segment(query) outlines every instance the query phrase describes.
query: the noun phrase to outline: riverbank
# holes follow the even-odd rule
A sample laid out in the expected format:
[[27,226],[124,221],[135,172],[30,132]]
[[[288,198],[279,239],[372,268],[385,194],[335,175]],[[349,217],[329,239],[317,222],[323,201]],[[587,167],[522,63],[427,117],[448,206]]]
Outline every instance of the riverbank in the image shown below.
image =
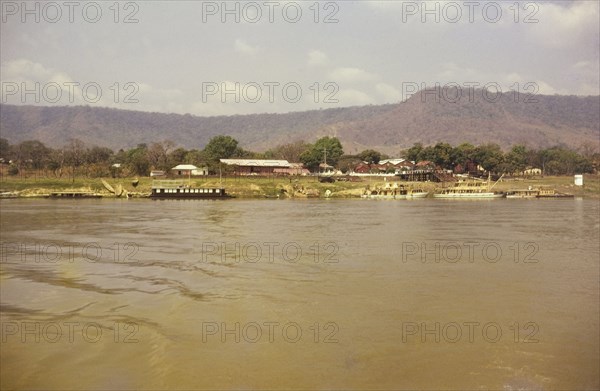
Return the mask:
[[[307,198],[314,197],[325,198],[327,193],[332,198],[350,198],[359,197],[367,187],[372,188],[385,186],[388,182],[379,177],[362,177],[358,182],[338,181],[334,183],[319,183],[315,177],[300,177],[296,178],[282,177],[227,177],[220,180],[217,176],[192,180],[190,184],[197,187],[225,187],[230,195],[240,198]],[[103,186],[101,178],[72,178],[20,177],[2,177],[0,181],[0,192],[17,197],[43,197],[53,192],[66,191],[78,191],[99,194],[106,197],[115,197]],[[583,187],[574,185],[572,176],[555,177],[551,176],[532,178],[503,179],[494,187],[493,191],[507,191],[513,189],[521,189],[543,187],[554,188],[557,192],[573,194],[577,197],[600,199],[600,175],[585,175]],[[133,186],[134,178],[124,178],[114,179],[104,179],[113,187],[119,184],[132,196],[146,196],[151,192],[152,178],[139,178],[137,186]],[[441,188],[444,184],[428,182],[397,182],[406,185],[421,188],[432,193],[436,188]]]

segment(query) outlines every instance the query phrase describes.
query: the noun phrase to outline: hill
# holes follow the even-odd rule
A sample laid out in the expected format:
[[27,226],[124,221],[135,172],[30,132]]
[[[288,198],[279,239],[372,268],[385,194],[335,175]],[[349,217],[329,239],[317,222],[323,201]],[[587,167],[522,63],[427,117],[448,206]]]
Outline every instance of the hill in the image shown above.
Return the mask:
[[600,138],[600,97],[554,96],[535,96],[536,102],[524,102],[528,97],[511,93],[501,94],[494,102],[479,91],[474,92],[472,99],[466,96],[454,103],[447,99],[438,99],[429,92],[419,92],[403,103],[330,109],[280,114],[265,114],[201,117],[189,115],[155,113],[86,106],[71,106],[53,107],[0,105],[1,136],[14,143],[35,138],[54,148],[63,145],[71,138],[78,138],[87,143],[116,149],[133,147],[139,143],[147,143],[169,139],[187,148],[202,148],[214,135],[225,134],[237,138],[245,149],[260,151],[295,140],[314,141],[318,136],[338,136],[349,154],[371,147],[393,155],[419,141],[426,145],[442,141],[457,144],[462,142],[481,143],[494,142],[506,147],[522,142],[531,147],[546,147],[558,144],[576,148],[585,143],[597,143]]

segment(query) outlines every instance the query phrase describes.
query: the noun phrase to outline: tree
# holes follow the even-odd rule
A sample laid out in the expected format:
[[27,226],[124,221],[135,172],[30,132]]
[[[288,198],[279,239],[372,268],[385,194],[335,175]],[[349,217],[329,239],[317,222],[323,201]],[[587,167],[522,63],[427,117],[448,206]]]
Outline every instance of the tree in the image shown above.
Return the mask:
[[150,169],[150,163],[147,157],[147,149],[146,144],[140,144],[135,148],[131,149],[126,152],[126,164],[130,172],[135,175],[147,176]]
[[168,140],[164,141],[150,144],[146,152],[148,161],[151,167],[162,170],[168,170],[170,167],[168,156],[170,151],[175,145],[172,141]]
[[359,153],[358,156],[361,160],[366,162],[369,164],[378,164],[381,159],[381,153],[372,149],[368,149]]
[[571,175],[575,173],[582,173],[593,172],[593,165],[592,161],[572,150],[559,146],[539,151],[539,159],[542,163],[542,167],[544,174],[555,175]]
[[15,147],[16,158],[21,165],[38,170],[45,167],[50,155],[51,150],[38,140],[29,140],[22,142]]
[[186,164],[192,164],[192,162],[187,159],[188,152],[186,149],[182,148],[178,148],[174,150],[169,154],[167,159],[168,165],[169,166],[164,169],[168,169],[173,167],[179,164],[185,163]]
[[452,153],[453,149],[451,145],[447,143],[437,143],[433,148],[434,156],[432,161],[437,165],[435,166],[440,166],[447,169],[453,169],[454,163],[452,160]]
[[114,153],[110,148],[94,146],[86,151],[85,158],[86,163],[91,164],[109,164],[110,160]]
[[351,155],[344,155],[338,159],[338,163],[337,164],[339,169],[344,173],[346,173],[354,169],[357,165],[361,164],[363,160],[360,157]]
[[65,162],[71,166],[72,172],[72,181],[74,182],[77,167],[81,166],[84,161],[85,149],[85,144],[81,140],[77,139],[71,139],[68,144],[64,147],[65,157]]
[[102,177],[110,175],[111,172],[110,167],[110,161],[113,155],[113,152],[110,148],[94,146],[86,150],[84,155],[85,171],[87,176],[98,177]]
[[527,165],[528,158],[529,152],[527,148],[523,145],[515,145],[511,150],[505,157],[506,169],[505,171],[508,173],[513,173],[517,172],[522,173],[526,169]]
[[482,166],[486,171],[491,172],[498,172],[500,166],[502,162],[503,164],[504,155],[502,151],[498,145],[493,143],[481,145],[476,148],[475,155],[476,163]]
[[10,144],[7,139],[3,138],[0,138],[0,158],[2,158],[6,160],[4,161],[9,161],[11,157],[11,148]]
[[184,161],[187,162],[185,163],[193,164],[199,167],[206,164],[206,158],[203,151],[197,150],[198,149],[194,149],[187,151]]
[[286,160],[290,162],[299,162],[301,154],[308,150],[311,146],[302,140],[280,145],[271,150],[266,152],[265,155],[266,158],[282,159]]
[[208,143],[204,149],[204,153],[209,163],[218,163],[220,159],[226,159],[230,158],[235,155],[238,150],[238,141],[230,136],[226,136],[220,135],[221,136],[216,136],[210,139]]
[[405,158],[410,161],[413,161],[417,162],[421,160],[421,155],[423,150],[423,146],[422,143],[415,143],[414,145],[405,152]]
[[461,173],[468,169],[470,164],[475,160],[475,146],[469,143],[463,143],[452,149],[451,155],[451,160],[456,169],[456,173]]
[[58,178],[62,177],[63,171],[62,171],[65,164],[65,153],[63,149],[56,149],[51,152],[49,159],[48,166],[47,164],[48,169],[52,170],[55,176]]
[[334,137],[324,137],[320,139],[300,156],[300,160],[305,166],[314,171],[318,168],[319,164],[325,162],[325,158],[328,165],[335,165],[340,157],[343,155],[343,148],[338,138]]

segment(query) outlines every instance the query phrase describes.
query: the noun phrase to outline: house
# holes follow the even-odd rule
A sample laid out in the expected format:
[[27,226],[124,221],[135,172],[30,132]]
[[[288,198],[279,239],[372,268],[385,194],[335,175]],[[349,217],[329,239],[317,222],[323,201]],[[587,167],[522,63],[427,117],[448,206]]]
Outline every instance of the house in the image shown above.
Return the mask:
[[271,175],[275,173],[275,169],[288,169],[292,167],[290,163],[286,160],[276,160],[254,159],[220,159],[221,163],[234,167],[234,173],[238,175]]
[[366,174],[370,173],[371,169],[371,167],[368,163],[364,162],[361,162],[361,163],[356,166],[355,166],[353,171],[356,173],[362,174]]
[[523,175],[540,175],[542,174],[542,170],[539,168],[532,167],[528,167],[523,171]]
[[150,177],[164,177],[166,175],[165,171],[159,170],[154,170],[150,172]]
[[276,168],[273,170],[274,174],[281,175],[300,175],[305,176],[310,174],[310,171],[308,169],[304,168],[302,163],[290,163],[290,167],[288,168]]
[[319,166],[319,172],[325,174],[332,174],[334,171],[334,167],[326,163],[320,163]]
[[433,162],[425,160],[426,161],[421,161],[415,164],[415,169],[418,170],[431,170],[435,169],[435,165]]
[[373,174],[378,173],[380,174],[396,172],[400,171],[402,169],[405,171],[413,168],[413,163],[402,158],[397,158],[393,159],[387,159],[381,160],[377,163],[370,164],[364,161],[360,163],[354,167],[353,172],[359,174]]
[[399,167],[402,163],[406,162],[406,159],[401,158],[398,158],[394,159],[388,159],[380,160],[379,163],[381,165]]
[[181,176],[201,176],[208,175],[208,168],[206,167],[199,168],[194,165],[188,164],[181,164],[171,169],[174,175]]
[[414,170],[416,165],[415,163],[407,160],[404,161],[400,163],[401,164],[396,165],[397,172],[406,172]]

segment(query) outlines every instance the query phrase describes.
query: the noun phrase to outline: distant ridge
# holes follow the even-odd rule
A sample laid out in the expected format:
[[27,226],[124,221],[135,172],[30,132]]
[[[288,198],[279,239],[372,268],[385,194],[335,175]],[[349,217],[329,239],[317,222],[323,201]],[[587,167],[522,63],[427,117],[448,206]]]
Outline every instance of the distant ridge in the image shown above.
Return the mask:
[[446,99],[437,99],[429,92],[420,91],[404,103],[318,110],[280,114],[262,114],[204,117],[188,115],[155,113],[86,106],[67,106],[55,107],[0,105],[0,130],[3,137],[14,143],[30,139],[37,139],[53,147],[62,146],[71,138],[78,138],[86,143],[118,149],[168,139],[187,148],[202,148],[212,136],[221,134],[230,135],[240,141],[241,146],[249,150],[262,151],[280,144],[298,140],[313,141],[318,137],[328,135],[340,138],[348,154],[368,148],[375,148],[393,155],[419,141],[426,145],[442,141],[454,144],[469,142],[476,144],[495,142],[506,148],[514,144],[523,143],[531,147],[545,147],[560,145],[576,148],[585,143],[600,143],[600,96],[535,96],[536,103],[525,103],[526,96],[507,93],[498,96],[494,102],[475,92],[472,99],[464,97],[454,103]]

